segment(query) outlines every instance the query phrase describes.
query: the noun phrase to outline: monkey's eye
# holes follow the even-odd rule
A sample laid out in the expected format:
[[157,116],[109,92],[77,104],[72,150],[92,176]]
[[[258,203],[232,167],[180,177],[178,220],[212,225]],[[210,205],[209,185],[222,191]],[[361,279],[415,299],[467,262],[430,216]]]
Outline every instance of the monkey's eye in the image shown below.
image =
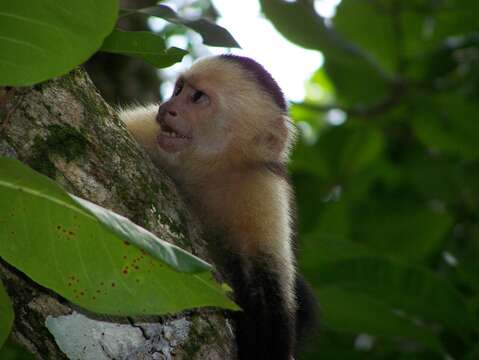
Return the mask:
[[174,96],[178,96],[181,92],[183,88],[183,84],[182,82],[178,82],[176,85],[173,95]]
[[207,96],[204,92],[197,90],[196,90],[192,96],[192,98],[191,98],[193,103],[198,103],[203,102],[207,100]]

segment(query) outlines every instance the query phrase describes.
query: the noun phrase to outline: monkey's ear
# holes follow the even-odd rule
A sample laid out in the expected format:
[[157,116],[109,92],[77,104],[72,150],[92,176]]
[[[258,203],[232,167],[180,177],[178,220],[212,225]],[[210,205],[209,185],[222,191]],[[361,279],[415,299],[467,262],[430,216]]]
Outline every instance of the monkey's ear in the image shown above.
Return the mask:
[[283,115],[280,119],[275,120],[261,137],[260,142],[261,149],[264,153],[266,160],[271,161],[286,160],[289,154],[289,151],[294,142],[296,133],[295,128],[289,117]]

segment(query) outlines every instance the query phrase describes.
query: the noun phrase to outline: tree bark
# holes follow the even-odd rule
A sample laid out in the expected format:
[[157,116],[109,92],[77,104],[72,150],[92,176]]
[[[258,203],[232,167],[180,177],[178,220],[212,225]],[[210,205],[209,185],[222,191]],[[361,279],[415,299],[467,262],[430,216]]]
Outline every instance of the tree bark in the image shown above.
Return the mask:
[[[182,201],[172,181],[150,161],[146,154],[130,136],[117,116],[98,94],[88,76],[81,70],[75,70],[66,76],[31,87],[0,90],[0,155],[16,158],[53,179],[71,193],[89,200],[125,216],[164,239],[181,247],[210,262],[206,245],[202,238],[199,223]],[[152,319],[107,318],[90,314],[69,303],[56,294],[40,286],[15,269],[0,261],[0,277],[12,299],[16,318],[11,338],[23,345],[39,359],[202,359],[235,359],[234,336],[230,322],[222,311],[210,310],[198,310]]]

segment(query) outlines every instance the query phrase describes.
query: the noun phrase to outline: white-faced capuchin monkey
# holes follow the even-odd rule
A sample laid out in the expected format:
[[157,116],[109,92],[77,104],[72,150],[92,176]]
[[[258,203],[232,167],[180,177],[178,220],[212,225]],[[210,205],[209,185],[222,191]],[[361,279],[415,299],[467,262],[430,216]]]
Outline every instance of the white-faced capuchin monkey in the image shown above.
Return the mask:
[[234,298],[244,311],[233,313],[240,360],[292,360],[296,356],[299,340],[312,323],[316,306],[311,292],[296,270],[293,222],[294,194],[289,184],[286,165],[294,136],[294,129],[288,116],[287,104],[280,88],[268,72],[253,59],[232,55],[222,55],[201,59],[179,77],[170,100],[162,104],[122,111],[120,115],[135,138],[147,151],[155,163],[171,175],[193,208],[202,217],[205,235],[217,264],[234,290]]

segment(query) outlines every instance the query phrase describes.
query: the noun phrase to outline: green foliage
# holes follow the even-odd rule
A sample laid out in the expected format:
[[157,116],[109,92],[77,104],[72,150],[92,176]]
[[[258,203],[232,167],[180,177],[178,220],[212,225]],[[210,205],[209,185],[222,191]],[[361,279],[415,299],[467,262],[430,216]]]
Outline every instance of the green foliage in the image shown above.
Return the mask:
[[[159,68],[167,67],[181,61],[187,51],[179,48],[166,48],[165,39],[151,32],[128,32],[117,30],[112,31],[118,17],[118,0],[105,0],[89,3],[78,0],[18,0],[14,1],[1,1],[0,9],[0,86],[20,86],[31,85],[66,73],[87,60],[98,50],[138,57]],[[188,27],[197,32],[203,37],[205,44],[213,46],[240,47],[236,41],[227,30],[207,19],[188,20],[181,17],[164,4],[136,10],[123,10],[121,14],[125,16],[136,13],[163,18],[171,23]]]
[[[303,47],[323,52],[326,64],[313,75],[307,87],[307,103],[294,105],[290,111],[295,120],[311,133],[301,135],[291,166],[299,207],[301,249],[299,265],[314,287],[322,304],[323,330],[303,359],[477,359],[479,355],[479,149],[476,143],[479,136],[479,35],[477,22],[478,0],[341,0],[335,16],[327,22],[314,11],[314,1],[259,0],[265,15],[286,38]],[[162,243],[121,217],[80,199],[70,197],[48,180],[30,172],[17,183],[5,175],[6,162],[0,164],[0,255],[35,280],[85,308],[114,314],[157,313],[204,305],[231,306],[220,287],[212,281],[205,264],[178,249]],[[65,73],[97,51],[105,37],[102,50],[139,57],[161,68],[181,60],[184,50],[166,49],[164,39],[150,33],[111,32],[116,16],[116,0],[87,7],[80,1],[3,1],[0,6],[0,85],[26,85]],[[233,47],[238,45],[226,30],[204,19],[186,20],[163,4],[144,9],[124,11],[126,16],[136,11],[196,30],[208,45]],[[344,123],[333,125],[331,110],[338,109],[347,116]],[[370,335],[371,343],[366,347],[356,344],[360,334]],[[25,220],[35,236],[27,236],[21,221]],[[140,249],[118,241],[118,237],[135,242]],[[177,27],[163,32],[166,37],[180,33]],[[0,294],[0,322],[5,320],[2,300]],[[114,301],[121,295],[127,308]],[[46,148],[37,148],[40,161]],[[137,302],[130,297],[133,288]],[[156,298],[155,305],[145,298]]]
[[30,353],[20,346],[10,341],[7,340],[3,347],[0,348],[0,359],[5,360],[34,360],[34,356]]
[[183,25],[199,33],[202,37],[205,45],[224,47],[239,47],[239,45],[236,41],[226,29],[205,18],[201,18],[194,20],[186,19],[181,17],[171,8],[165,5],[158,4],[158,5],[136,10],[124,10],[125,16],[135,12],[161,18],[175,24]]
[[[379,303],[387,306],[390,310],[399,309],[406,313],[407,318],[420,318],[433,321],[447,325],[459,332],[471,330],[470,315],[467,310],[465,302],[461,299],[460,295],[450,284],[429,271],[418,267],[412,267],[377,256],[369,257],[355,256],[349,259],[332,261],[317,267],[317,273],[322,275],[319,281],[319,288],[335,287],[348,290],[356,296],[365,295]],[[334,313],[329,314],[325,312],[325,317],[338,315]],[[351,297],[347,301],[351,303]]]
[[[311,132],[302,136],[293,156],[292,169],[299,207],[299,224],[301,245],[300,266],[316,290],[322,306],[323,331],[303,359],[438,359],[450,356],[455,359],[472,359],[478,357],[479,325],[479,138],[479,39],[476,15],[479,5],[478,1],[378,0],[342,0],[328,25],[314,10],[312,1],[261,0],[263,12],[285,37],[301,46],[322,51],[326,63],[311,79],[307,87],[307,103],[294,105],[290,113],[299,124],[308,123]],[[336,125],[328,120],[336,107],[346,115],[346,122]],[[370,334],[372,341],[365,349],[355,343],[360,334]]]
[[469,159],[473,160],[479,158],[479,147],[477,143],[477,136],[479,133],[479,122],[470,120],[475,118],[479,113],[479,105],[472,99],[468,99],[458,94],[448,93],[428,97],[420,96],[423,101],[423,106],[416,111],[413,125],[417,137],[427,146],[438,151],[456,154],[465,159]]
[[144,31],[130,32],[126,31],[114,30],[105,40],[100,50],[106,52],[135,56],[144,60],[159,68],[167,67],[181,61],[187,51],[177,48],[171,48],[167,49],[163,38],[150,32]]
[[225,288],[216,283],[210,272],[211,266],[175,246],[165,242],[121,216],[82,199],[69,195],[51,180],[31,170],[16,160],[0,157],[0,219],[2,223],[0,230],[0,257],[26,274],[35,281],[55,291],[71,301],[89,310],[101,313],[122,315],[159,314],[175,312],[192,307],[217,306],[233,309],[237,307],[226,297]]
[[14,317],[12,305],[9,297],[1,281],[0,282],[0,349],[1,349],[10,332],[13,323]]
[[[260,0],[263,11],[277,29],[289,40],[307,48],[322,51],[326,56],[325,68],[338,89],[338,97],[340,101],[366,102],[370,103],[378,99],[387,90],[386,86],[390,80],[387,71],[382,69],[374,57],[364,51],[355,44],[348,42],[328,27],[323,19],[315,13],[312,1],[298,1],[288,2],[280,0]],[[364,83],[368,83],[368,92],[364,91]]]
[[362,292],[350,289],[343,285],[333,286],[321,288],[320,292],[321,296],[321,306],[324,313],[324,327],[333,328],[340,333],[360,332],[392,339],[399,337],[411,339],[438,351],[442,351],[440,343],[430,330],[423,326],[417,327],[410,318],[400,313],[395,313],[391,307],[374,297]]
[[0,86],[5,85],[15,86],[28,85],[42,81],[52,77],[62,75],[88,59],[100,46],[107,35],[111,32],[117,17],[118,7],[117,0],[106,0],[91,2],[86,7],[84,1],[72,0],[53,1],[49,0],[17,0],[13,1],[0,1]]

